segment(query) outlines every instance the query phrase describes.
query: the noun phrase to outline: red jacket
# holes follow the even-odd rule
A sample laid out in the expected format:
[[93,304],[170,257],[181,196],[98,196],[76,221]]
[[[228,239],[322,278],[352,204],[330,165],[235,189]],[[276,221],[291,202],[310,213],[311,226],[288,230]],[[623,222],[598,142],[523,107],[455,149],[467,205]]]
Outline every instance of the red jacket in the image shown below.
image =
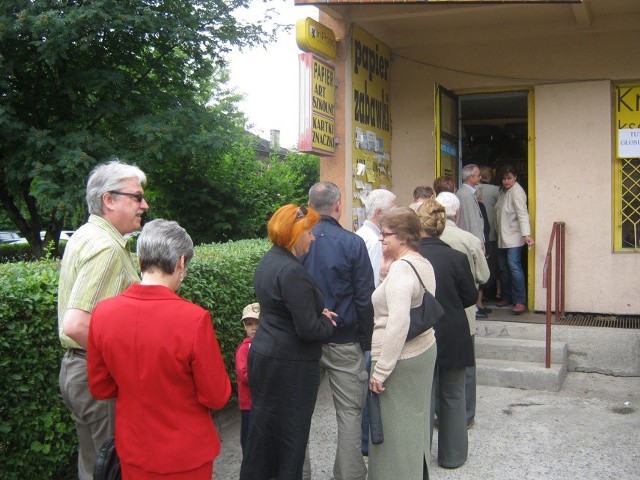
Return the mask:
[[230,398],[231,387],[208,311],[183,299],[166,287],[134,284],[121,294],[98,303],[91,316],[87,354],[87,361],[90,390],[94,397],[101,399],[116,397],[116,447],[121,460],[151,472],[172,473],[193,469],[213,461],[220,451],[220,443],[209,409],[221,409]]
[[237,348],[235,356],[236,376],[237,380],[239,405],[240,410],[251,410],[251,394],[249,388],[247,363],[249,351],[252,339],[247,336]]

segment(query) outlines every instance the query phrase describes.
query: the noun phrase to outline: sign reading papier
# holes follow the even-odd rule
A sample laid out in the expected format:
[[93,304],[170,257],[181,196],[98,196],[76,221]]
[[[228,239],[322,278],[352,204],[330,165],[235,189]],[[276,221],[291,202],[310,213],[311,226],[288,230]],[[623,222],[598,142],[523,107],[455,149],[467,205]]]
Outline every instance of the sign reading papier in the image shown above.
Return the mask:
[[351,59],[352,95],[352,132],[353,190],[354,194],[353,205],[353,228],[357,230],[365,221],[364,202],[369,192],[378,188],[392,189],[391,162],[390,76],[390,48],[359,27],[354,26],[352,32]]
[[640,86],[635,85],[633,86],[618,86],[616,89],[616,106],[617,158],[640,158]]
[[300,129],[298,148],[300,152],[314,153],[320,155],[333,155],[335,148],[334,133],[335,121],[335,67],[312,53],[303,53],[299,55],[300,75],[300,117],[299,121]]

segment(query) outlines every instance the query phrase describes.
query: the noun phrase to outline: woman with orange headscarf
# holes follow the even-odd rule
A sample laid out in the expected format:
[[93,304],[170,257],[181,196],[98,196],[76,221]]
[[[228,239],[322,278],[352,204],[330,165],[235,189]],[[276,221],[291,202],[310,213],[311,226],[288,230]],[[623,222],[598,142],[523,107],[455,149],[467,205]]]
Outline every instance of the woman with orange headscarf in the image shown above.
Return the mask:
[[260,306],[260,326],[253,340],[248,359],[248,372],[252,403],[247,444],[243,457],[240,480],[267,480],[275,477],[281,480],[299,480],[302,476],[306,448],[320,380],[319,360],[321,356],[322,340],[330,337],[333,332],[335,314],[324,307],[324,297],[319,287],[296,258],[307,253],[314,238],[312,228],[321,218],[313,209],[290,204],[277,209],[268,224],[268,235],[273,245],[258,264],[254,277],[254,287]]

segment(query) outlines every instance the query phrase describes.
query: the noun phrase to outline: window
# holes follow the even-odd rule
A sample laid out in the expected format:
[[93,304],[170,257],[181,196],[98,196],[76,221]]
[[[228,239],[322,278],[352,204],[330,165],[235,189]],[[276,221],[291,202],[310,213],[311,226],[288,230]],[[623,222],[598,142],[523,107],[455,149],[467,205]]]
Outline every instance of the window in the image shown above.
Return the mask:
[[633,85],[620,85],[616,87],[615,97],[616,107],[616,155],[614,173],[614,250],[640,252],[640,84]]

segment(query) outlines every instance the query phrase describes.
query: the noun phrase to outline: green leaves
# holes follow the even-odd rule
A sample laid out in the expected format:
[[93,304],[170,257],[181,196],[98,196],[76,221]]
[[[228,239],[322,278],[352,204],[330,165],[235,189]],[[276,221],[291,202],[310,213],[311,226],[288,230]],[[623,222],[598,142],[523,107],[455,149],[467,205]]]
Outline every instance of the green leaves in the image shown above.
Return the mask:
[[[57,324],[57,294],[59,263],[54,260],[42,260],[37,262],[23,262],[0,265],[0,388],[0,462],[3,480],[22,480],[26,479],[53,480],[73,472],[77,441],[74,423],[60,396],[58,384],[60,361],[64,351],[59,342]],[[234,353],[245,335],[240,320],[243,307],[254,302],[253,277],[255,267],[271,244],[261,239],[198,246],[179,294],[210,310],[229,376],[235,381]]]

